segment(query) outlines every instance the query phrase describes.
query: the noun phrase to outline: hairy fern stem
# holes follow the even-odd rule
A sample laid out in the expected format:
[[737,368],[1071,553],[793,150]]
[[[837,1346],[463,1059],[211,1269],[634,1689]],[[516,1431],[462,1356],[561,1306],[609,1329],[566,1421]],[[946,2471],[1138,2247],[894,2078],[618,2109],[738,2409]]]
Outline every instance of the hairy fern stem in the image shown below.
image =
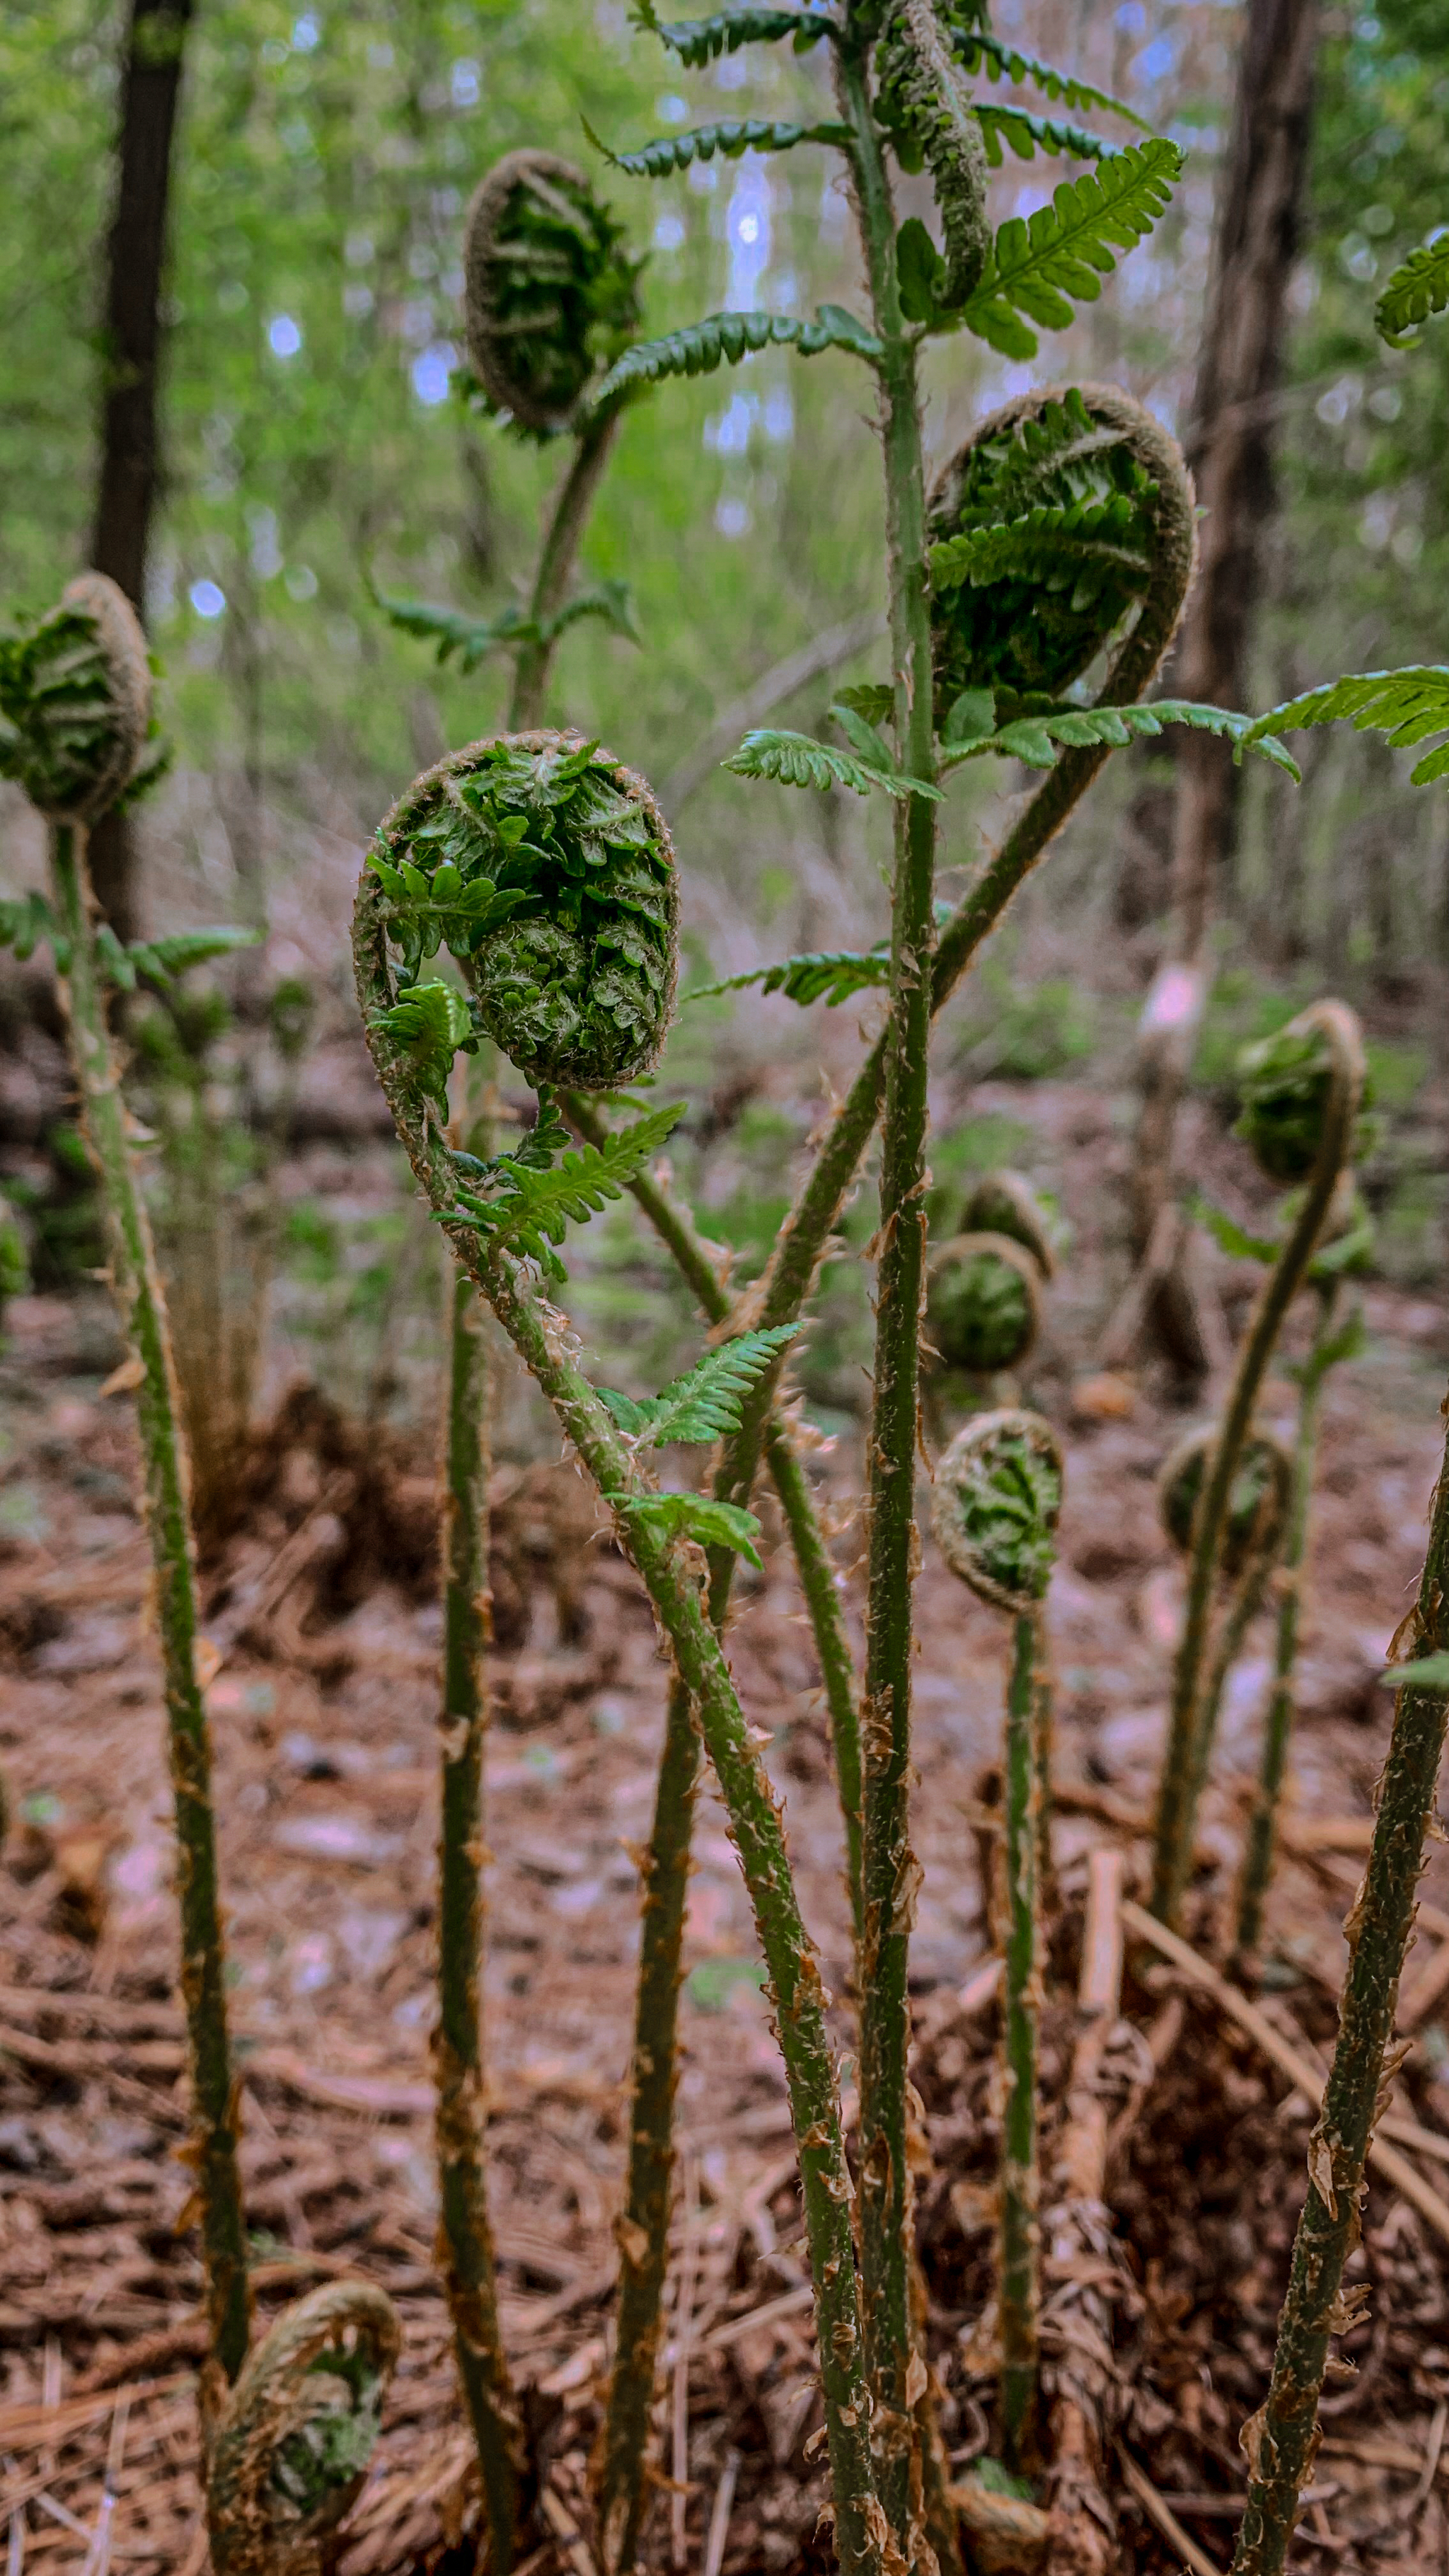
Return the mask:
[[1042,1709],[1039,1614],[1034,1608],[1016,1616],[1005,1738],[1005,1866],[1007,1913],[1000,2069],[1002,2135],[998,2227],[998,2324],[1001,2356],[1000,2397],[1004,2457],[1017,2474],[1036,2466],[1039,2344],[1040,2258],[1038,2146],[1038,2036],[1041,1996],[1039,1944],[1041,1812],[1042,1797],[1039,1737]]

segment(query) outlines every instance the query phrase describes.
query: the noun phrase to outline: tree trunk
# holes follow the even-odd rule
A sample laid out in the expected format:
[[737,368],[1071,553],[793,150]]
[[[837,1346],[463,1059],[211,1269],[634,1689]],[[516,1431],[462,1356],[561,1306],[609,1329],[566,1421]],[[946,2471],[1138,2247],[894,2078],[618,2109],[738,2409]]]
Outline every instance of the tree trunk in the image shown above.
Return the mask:
[[[143,615],[147,553],[158,482],[157,395],[161,336],[161,285],[165,259],[172,144],[185,40],[193,0],[132,0],[127,37],[117,157],[117,193],[107,252],[100,474],[90,564],[115,580]],[[112,813],[95,830],[89,847],[95,895],[119,936],[131,937],[135,927],[131,841],[125,817]]]
[[[1185,617],[1173,679],[1174,695],[1230,706],[1243,705],[1263,526],[1273,504],[1274,398],[1281,375],[1286,290],[1296,251],[1310,137],[1314,65],[1320,30],[1319,0],[1247,0],[1230,148],[1222,183],[1193,413],[1184,441],[1201,505],[1200,570]],[[1131,1215],[1134,1252],[1142,1259],[1171,1186],[1174,1124],[1203,999],[1203,960],[1216,882],[1232,853],[1240,782],[1226,742],[1188,733],[1177,748],[1171,948],[1144,1015],[1137,1068],[1142,1104],[1135,1147]],[[1199,1337],[1181,1274],[1176,1270],[1148,1302],[1148,1327],[1163,1348],[1188,1366]]]

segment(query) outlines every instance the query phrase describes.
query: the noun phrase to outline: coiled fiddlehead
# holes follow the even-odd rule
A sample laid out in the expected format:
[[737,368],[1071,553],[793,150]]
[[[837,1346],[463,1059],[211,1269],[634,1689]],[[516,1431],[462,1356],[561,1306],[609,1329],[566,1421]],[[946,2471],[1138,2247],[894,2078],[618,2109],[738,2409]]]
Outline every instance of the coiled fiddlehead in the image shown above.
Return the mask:
[[1035,2460],[1039,2344],[1040,2262],[1037,2072],[1041,1945],[1040,1927],[1044,1781],[1040,1747],[1047,1697],[1041,1673],[1040,1612],[1055,1561],[1063,1478],[1061,1448],[1043,1419],[1026,1411],[1004,1410],[979,1417],[957,1434],[937,1467],[933,1531],[946,1563],[978,1597],[1012,1614],[1014,1651],[1007,1701],[1005,1755],[1006,1972],[1000,2060],[1001,2146],[997,2267],[1002,2435],[1007,2462],[1017,2470]]
[[[1234,1580],[1263,1544],[1274,1545],[1281,1534],[1284,1497],[1282,1493],[1283,1455],[1279,1442],[1260,1433],[1244,1442],[1229,1497],[1218,1558],[1221,1573]],[[1159,1511],[1164,1532],[1181,1555],[1190,1553],[1195,1518],[1206,1468],[1218,1435],[1216,1425],[1206,1425],[1186,1434],[1166,1460],[1158,1484]]]
[[888,16],[876,57],[878,74],[877,115],[890,130],[903,168],[930,170],[946,246],[945,275],[937,289],[937,303],[953,311],[966,303],[982,277],[993,240],[985,209],[987,165],[984,142],[965,77],[951,50],[930,0],[901,0]]
[[943,723],[961,692],[991,687],[1003,722],[1017,699],[1054,700],[1083,673],[1135,609],[1137,620],[1115,654],[1102,702],[1121,702],[1139,695],[1172,638],[1195,560],[1192,490],[1179,446],[1140,404],[1114,386],[1090,385],[1044,390],[1015,399],[981,422],[938,476],[927,501],[932,541],[992,537],[971,548],[960,580],[938,569],[932,608],[936,706]]
[[145,741],[150,717],[150,673],[145,639],[130,604],[117,586],[102,574],[84,573],[68,584],[57,607],[16,637],[0,643],[0,775],[14,777],[39,812],[52,822],[89,823],[105,812],[130,781]]
[[592,378],[607,371],[638,330],[638,261],[628,257],[621,228],[596,199],[584,173],[551,153],[527,148],[505,156],[481,182],[469,207],[465,236],[465,297],[468,355],[492,405],[537,438],[550,438],[569,428]]
[[[1328,1031],[1305,1015],[1270,1036],[1240,1050],[1236,1070],[1242,1108],[1232,1133],[1248,1145],[1264,1176],[1281,1185],[1301,1185],[1312,1173],[1319,1149],[1334,1078],[1334,1054]],[[1361,1119],[1352,1140],[1355,1157],[1363,1152],[1367,1140]],[[1360,1107],[1366,1109],[1370,1096],[1366,1077],[1360,1091]],[[1324,1232],[1334,1222],[1331,1208]]]
[[1019,1172],[1005,1169],[986,1175],[970,1192],[963,1211],[962,1229],[965,1234],[988,1233],[1007,1236],[1022,1245],[1031,1255],[1043,1281],[1051,1281],[1056,1269],[1056,1248],[1054,1223],[1029,1180]]
[[372,864],[389,902],[389,936],[402,952],[399,999],[444,990],[417,982],[420,964],[446,941],[472,987],[474,1033],[486,1033],[532,1082],[603,1092],[636,1079],[656,1064],[672,1019],[677,978],[678,885],[669,827],[646,781],[576,733],[540,731],[481,740],[422,774],[381,824]]
[[329,2282],[301,2299],[278,2320],[251,2354],[217,2421],[208,2477],[208,2515],[214,2576],[321,2576],[333,2536],[361,2486],[376,2439],[384,2396],[401,2348],[401,2327],[393,2305],[381,2288],[358,2281]]
[[932,1257],[927,1274],[927,1334],[944,1365],[984,1375],[1018,1367],[1033,1347],[1040,1325],[1039,1268],[1029,1251],[1006,1233],[973,1232],[951,1239]]

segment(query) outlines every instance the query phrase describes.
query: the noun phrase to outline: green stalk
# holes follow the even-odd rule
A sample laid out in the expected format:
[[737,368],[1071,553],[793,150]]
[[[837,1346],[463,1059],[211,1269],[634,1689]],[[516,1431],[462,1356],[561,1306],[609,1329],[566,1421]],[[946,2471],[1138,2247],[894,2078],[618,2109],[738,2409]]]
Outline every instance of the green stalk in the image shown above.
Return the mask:
[[1195,1518],[1184,1626],[1175,1661],[1167,1753],[1160,1785],[1150,1908],[1160,1920],[1175,1924],[1187,1881],[1195,1835],[1199,1780],[1197,1752],[1214,1580],[1234,1479],[1261,1383],[1288,1308],[1306,1272],[1338,1180],[1350,1154],[1363,1079],[1362,1050],[1351,1015],[1340,1004],[1324,1002],[1302,1017],[1325,1033],[1332,1051],[1333,1075],[1319,1149],[1296,1224],[1268,1278],[1243,1343],[1222,1425],[1206,1471]]
[[[1380,2104],[1400,1978],[1414,1925],[1417,1889],[1444,1744],[1449,1701],[1443,1688],[1400,1687],[1365,1877],[1345,1927],[1350,1953],[1333,2060],[1308,2154],[1309,2189],[1299,2224],[1267,2401],[1241,2436],[1250,2471],[1248,2498],[1233,2564],[1233,2576],[1278,2576],[1285,2563],[1302,2491],[1317,2451],[1317,2413],[1331,2336],[1345,2329],[1358,2302],[1342,2298],[1343,2265],[1359,2239],[1366,2158]],[[1449,1457],[1447,1451],[1433,1499],[1429,1540],[1408,1650],[1410,1660],[1449,1648]]]
[[1249,1627],[1261,1608],[1283,1544],[1293,1482],[1292,1462],[1274,1440],[1262,1444],[1275,1466],[1275,1481],[1260,1504],[1258,1528],[1246,1563],[1221,1620],[1203,1684],[1192,1753],[1191,1786],[1194,1819],[1207,1783],[1223,1696],[1231,1669],[1241,1652]]
[[[561,609],[587,521],[599,488],[618,423],[617,411],[593,417],[576,441],[571,465],[556,499],[539,560],[531,602],[531,615],[544,623]],[[510,732],[529,731],[542,723],[550,667],[556,647],[556,639],[522,647],[518,652],[508,724]]]
[[196,1668],[198,1613],[179,1402],[164,1302],[148,1218],[138,1189],[97,963],[83,826],[53,824],[50,841],[53,900],[68,963],[60,985],[87,1137],[100,1174],[108,1227],[111,1285],[136,1370],[145,1518],[153,1561],[178,1859],[182,1986],[190,2059],[192,2136],[187,2150],[199,2205],[209,2354],[203,2403],[214,2410],[224,2383],[235,2381],[246,2357],[250,2319],[244,2212],[237,2157],[239,2113],[229,2040],[207,1715]]
[[1288,1526],[1281,1570],[1273,1688],[1266,1717],[1258,1784],[1248,1827],[1237,1905],[1233,1955],[1241,1964],[1256,1956],[1261,1939],[1264,1903],[1274,1864],[1278,1812],[1295,1712],[1294,1678],[1302,1603],[1302,1583],[1323,1390],[1327,1369],[1322,1356],[1331,1341],[1338,1285],[1332,1278],[1319,1289],[1319,1315],[1313,1345],[1303,1370],[1295,1446]]
[[[868,1447],[868,1593],[864,1723],[860,2080],[861,2249],[864,2308],[882,2508],[909,2565],[918,2564],[922,2545],[921,2409],[911,2293],[914,2258],[914,2191],[910,2161],[908,1948],[918,1871],[909,1843],[913,1586],[918,1552],[915,1506],[919,1347],[926,1237],[924,1198],[936,819],[933,800],[912,795],[896,808],[889,1017],[885,1040],[873,1402]],[[853,134],[849,157],[879,359],[890,625],[898,758],[912,776],[934,777],[933,670],[926,561],[926,511],[914,334],[901,316],[896,272],[894,207],[870,100],[864,52],[848,38],[839,50],[838,97]]]
[[[823,1985],[796,1899],[778,1807],[750,1735],[684,1541],[667,1540],[632,1521],[621,1529],[670,1646],[725,1801],[769,1975],[800,2162],[836,2513],[835,2542],[845,2576],[884,2575],[870,2446],[851,2222],[851,2198]],[[636,1491],[637,1466],[606,1409],[570,1357],[563,1319],[524,1291],[513,1265],[487,1252],[465,1226],[449,1229],[453,1244],[553,1407],[562,1428],[601,1493]],[[452,1205],[454,1184],[445,1149],[421,1110],[402,1060],[375,1034],[375,1016],[388,994],[385,944],[377,899],[366,877],[358,898],[354,936],[359,999],[394,1120],[431,1207],[441,1213]]]
[[1000,2398],[1005,2462],[1018,2475],[1036,2465],[1040,2281],[1037,2073],[1041,1980],[1038,1933],[1038,1874],[1041,1788],[1039,1754],[1039,1615],[1034,1609],[1016,1616],[1005,1741],[1005,1870],[1008,1913],[1001,2051],[1003,2101],[998,2240],[998,2313],[1001,2361]]

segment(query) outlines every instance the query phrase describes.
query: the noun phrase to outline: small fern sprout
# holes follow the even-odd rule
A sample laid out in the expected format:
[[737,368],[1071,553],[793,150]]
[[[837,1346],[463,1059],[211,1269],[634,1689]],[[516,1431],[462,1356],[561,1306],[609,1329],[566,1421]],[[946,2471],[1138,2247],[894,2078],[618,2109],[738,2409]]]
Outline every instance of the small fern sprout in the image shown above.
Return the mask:
[[[1274,1034],[1239,1051],[1236,1070],[1242,1108],[1233,1133],[1247,1145],[1264,1176],[1281,1186],[1302,1184],[1311,1175],[1320,1147],[1334,1080],[1334,1054],[1330,1030],[1307,1012]],[[1355,1157],[1361,1156],[1368,1138],[1361,1122],[1352,1141]],[[1367,1109],[1372,1093],[1365,1077],[1360,1090],[1360,1109]],[[1325,1240],[1334,1217],[1332,1207],[1324,1227]]]
[[[1232,1581],[1263,1543],[1274,1543],[1281,1533],[1284,1506],[1281,1445],[1263,1434],[1245,1441],[1231,1489],[1218,1561],[1222,1574]],[[1158,1490],[1160,1519],[1166,1535],[1181,1555],[1190,1554],[1194,1522],[1207,1464],[1217,1437],[1217,1426],[1207,1425],[1187,1433],[1170,1454],[1160,1474]]]
[[932,1256],[927,1275],[927,1336],[944,1366],[984,1377],[1020,1367],[1037,1341],[1041,1312],[1039,1263],[1020,1241],[1007,1232],[966,1232],[946,1243]]
[[[638,1079],[657,1063],[673,1016],[678,960],[678,887],[673,848],[665,819],[646,781],[576,733],[539,731],[482,740],[423,773],[383,821],[370,866],[386,898],[388,938],[401,953],[393,1037],[414,1035],[435,1094],[456,1050],[486,1033],[532,1082],[599,1093]],[[423,962],[445,943],[468,979],[469,997],[419,977]]]
[[90,823],[116,802],[135,772],[149,729],[152,684],[145,640],[128,599],[107,576],[85,572],[68,585],[55,609],[0,646],[0,774],[15,779],[40,813],[54,823]]
[[1008,1168],[985,1175],[969,1193],[962,1215],[962,1232],[967,1235],[985,1232],[1005,1236],[1021,1244],[1031,1255],[1044,1282],[1049,1282],[1056,1272],[1059,1226],[1026,1176]]
[[251,2353],[216,2425],[208,2478],[208,2515],[214,2576],[318,2576],[335,2562],[337,2529],[360,2489],[377,2437],[383,2400],[403,2342],[397,2312],[381,2288],[358,2281],[339,2281],[315,2289],[287,2310]]
[[1063,1478],[1061,1447],[1043,1419],[1027,1411],[1003,1410],[974,1419],[953,1440],[936,1470],[932,1528],[945,1561],[979,1598],[1012,1614],[1014,1647],[1006,1710],[1004,1860],[1007,1900],[1006,1967],[999,2074],[1002,2117],[997,2266],[1002,2442],[1008,2465],[1018,2471],[1035,2462],[1040,2298],[1038,2123],[1038,2029],[1041,1994],[1041,1857],[1044,1840],[1042,1734],[1048,1715],[1039,1618],[1055,1561]]
[[533,436],[545,440],[568,430],[593,379],[607,371],[633,337],[639,322],[637,283],[641,262],[628,255],[622,229],[596,199],[585,173],[549,152],[525,148],[506,155],[481,181],[468,210],[465,237],[466,325],[469,357],[491,405]]

